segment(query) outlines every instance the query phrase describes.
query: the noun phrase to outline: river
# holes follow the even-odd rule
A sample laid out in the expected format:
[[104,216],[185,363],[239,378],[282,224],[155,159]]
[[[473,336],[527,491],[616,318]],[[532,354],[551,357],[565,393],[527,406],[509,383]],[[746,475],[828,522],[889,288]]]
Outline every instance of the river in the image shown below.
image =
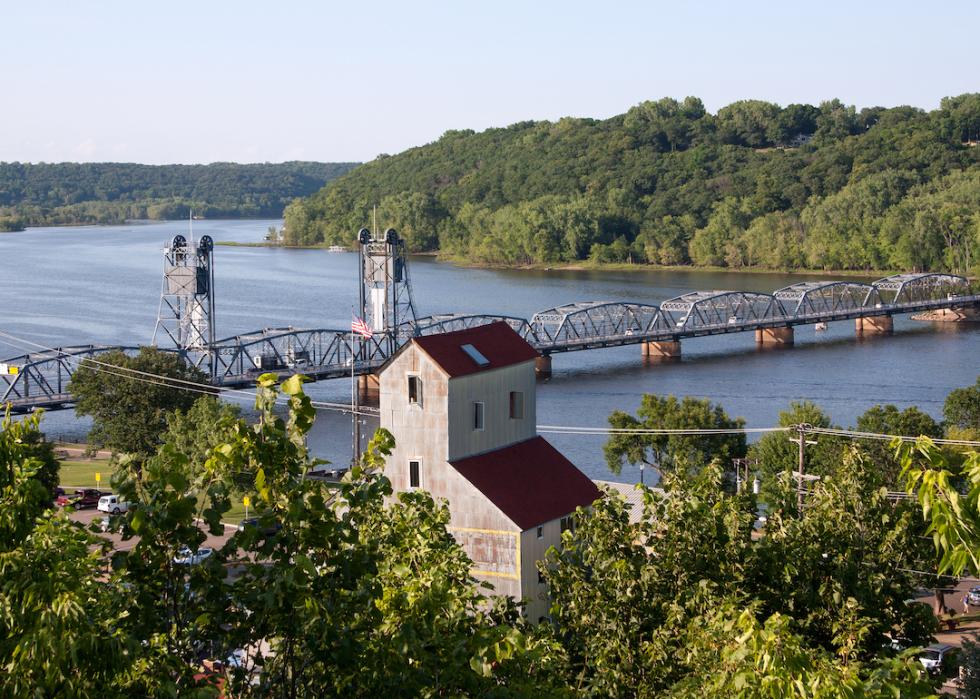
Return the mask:
[[[793,349],[757,350],[752,332],[684,340],[682,360],[667,364],[644,364],[637,346],[554,355],[552,379],[539,383],[538,424],[546,425],[602,426],[613,409],[634,411],[643,393],[702,396],[722,404],[729,414],[744,417],[749,427],[772,426],[791,400],[814,400],[841,426],[853,425],[857,416],[875,404],[916,405],[938,419],[947,392],[976,381],[980,354],[980,324],[923,323],[897,316],[894,336],[855,339],[853,321],[836,323],[818,334],[811,325],[797,328]],[[0,235],[4,282],[0,288],[1,330],[42,345],[149,343],[159,303],[163,247],[175,233],[188,234],[186,222],[155,222],[115,226],[36,228]],[[597,300],[657,303],[691,290],[734,289],[769,292],[807,277],[785,274],[747,274],[692,271],[520,271],[467,269],[420,256],[409,264],[418,315],[446,312],[496,313],[530,318],[535,311],[575,301]],[[218,246],[215,255],[217,335],[223,337],[268,326],[347,327],[357,296],[356,255],[313,250]],[[601,436],[548,435],[549,439],[591,477],[635,482],[639,472],[628,469],[613,477],[604,464]],[[313,453],[344,465],[350,458],[350,418],[322,411],[309,439]],[[217,241],[260,242],[269,226],[282,221],[194,221],[194,236],[209,234]],[[44,427],[51,436],[83,439],[88,423],[67,410],[46,414]],[[349,401],[350,381],[337,380],[310,385],[309,393],[319,400]],[[0,342],[0,357],[23,354],[24,348]]]

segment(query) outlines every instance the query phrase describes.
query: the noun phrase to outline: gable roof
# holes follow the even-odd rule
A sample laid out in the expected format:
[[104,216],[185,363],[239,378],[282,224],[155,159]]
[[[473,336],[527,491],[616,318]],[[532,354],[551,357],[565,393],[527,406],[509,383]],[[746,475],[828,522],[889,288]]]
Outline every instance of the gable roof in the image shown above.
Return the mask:
[[579,506],[588,506],[602,495],[594,483],[542,437],[537,436],[523,442],[482,454],[450,462],[453,467],[495,505],[523,531],[571,513]]
[[[452,378],[499,368],[531,360],[538,356],[538,352],[505,322],[498,321],[489,324],[458,331],[415,337],[412,341],[430,357]],[[478,362],[472,353],[463,348],[467,344],[476,349],[486,362]]]

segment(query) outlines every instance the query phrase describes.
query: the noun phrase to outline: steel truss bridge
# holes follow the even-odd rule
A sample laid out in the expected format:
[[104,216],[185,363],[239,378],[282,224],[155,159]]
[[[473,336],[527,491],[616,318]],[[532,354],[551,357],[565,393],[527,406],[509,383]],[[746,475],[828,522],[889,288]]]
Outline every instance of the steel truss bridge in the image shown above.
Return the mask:
[[[694,291],[656,305],[624,302],[580,302],[540,311],[529,320],[512,316],[448,314],[409,319],[366,340],[352,335],[349,329],[325,329],[271,328],[214,341],[210,348],[180,350],[191,364],[210,369],[212,384],[220,388],[239,388],[253,385],[257,376],[270,371],[284,378],[297,372],[319,380],[374,373],[399,346],[414,336],[459,330],[503,320],[544,355],[643,343],[676,342],[686,338],[751,331],[759,331],[860,318],[882,319],[893,315],[944,309],[962,310],[980,306],[980,294],[973,294],[966,278],[956,275],[930,273],[893,275],[869,284],[852,281],[802,282],[768,293],[736,291]],[[17,413],[39,408],[57,409],[71,406],[67,385],[73,370],[85,359],[98,361],[99,356],[116,349],[135,354],[137,347],[86,345],[28,353],[0,364],[0,400]]]

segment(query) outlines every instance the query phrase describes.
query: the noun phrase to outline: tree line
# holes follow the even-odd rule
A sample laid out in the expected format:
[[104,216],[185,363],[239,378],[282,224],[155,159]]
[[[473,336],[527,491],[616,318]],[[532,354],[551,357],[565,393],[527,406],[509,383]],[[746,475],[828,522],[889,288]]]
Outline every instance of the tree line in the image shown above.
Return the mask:
[[383,155],[328,184],[319,192],[286,207],[286,244],[351,244],[353,233],[370,218],[372,207],[404,235],[412,251],[439,251],[450,258],[477,263],[514,265],[582,262],[714,266],[730,268],[975,271],[980,257],[980,93],[944,98],[936,111],[908,107],[856,109],[837,100],[784,107],[754,99],[736,102],[711,115],[698,98],[650,100],[607,120],[565,118],[555,122],[524,122],[480,132],[448,131],[437,141],[393,156]]
[[189,212],[206,217],[279,217],[292,198],[311,195],[329,181],[354,167],[356,163],[323,163],[295,161],[275,164],[214,163],[206,165],[148,165],[132,163],[38,163],[0,162],[0,230],[19,230],[26,226],[69,224],[112,224],[134,219],[171,219],[187,217]]

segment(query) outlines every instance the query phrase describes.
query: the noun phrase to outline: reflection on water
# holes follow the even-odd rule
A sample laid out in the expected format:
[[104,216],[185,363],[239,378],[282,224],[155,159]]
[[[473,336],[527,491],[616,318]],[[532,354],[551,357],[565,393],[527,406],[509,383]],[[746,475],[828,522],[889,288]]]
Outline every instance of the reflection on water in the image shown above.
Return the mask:
[[[644,392],[705,397],[721,403],[730,414],[744,417],[750,427],[770,426],[790,401],[807,399],[819,403],[839,425],[849,425],[872,404],[916,405],[938,418],[948,390],[975,382],[980,354],[980,325],[924,323],[898,317],[893,337],[855,336],[853,321],[833,323],[822,333],[807,325],[796,329],[794,348],[758,349],[751,332],[683,341],[680,360],[656,361],[642,357],[638,346],[560,354],[553,358],[553,378],[539,384],[539,424],[601,426],[612,409],[635,410]],[[5,284],[0,289],[3,330],[45,345],[149,342],[152,334],[160,293],[163,245],[176,233],[187,234],[185,222],[103,227],[45,228],[0,235]],[[493,313],[529,317],[536,311],[582,300],[633,301],[654,304],[695,289],[736,289],[768,292],[806,278],[795,275],[646,270],[636,272],[487,270],[459,268],[424,257],[411,260],[414,299],[420,316],[441,312]],[[270,326],[347,327],[356,297],[356,256],[323,251],[217,246],[215,258],[217,332],[222,337]],[[323,412],[309,440],[315,453],[340,464],[349,459],[351,426],[347,415]],[[610,477],[603,463],[601,436],[549,435],[550,439],[592,477]],[[194,233],[225,241],[252,242],[261,240],[272,221],[206,221],[194,223]],[[65,410],[45,418],[50,433],[83,436],[87,425]],[[316,399],[343,402],[350,400],[350,381],[336,380],[308,387]],[[2,357],[21,354],[23,348],[0,344]],[[619,476],[624,480],[639,480],[636,470]]]

